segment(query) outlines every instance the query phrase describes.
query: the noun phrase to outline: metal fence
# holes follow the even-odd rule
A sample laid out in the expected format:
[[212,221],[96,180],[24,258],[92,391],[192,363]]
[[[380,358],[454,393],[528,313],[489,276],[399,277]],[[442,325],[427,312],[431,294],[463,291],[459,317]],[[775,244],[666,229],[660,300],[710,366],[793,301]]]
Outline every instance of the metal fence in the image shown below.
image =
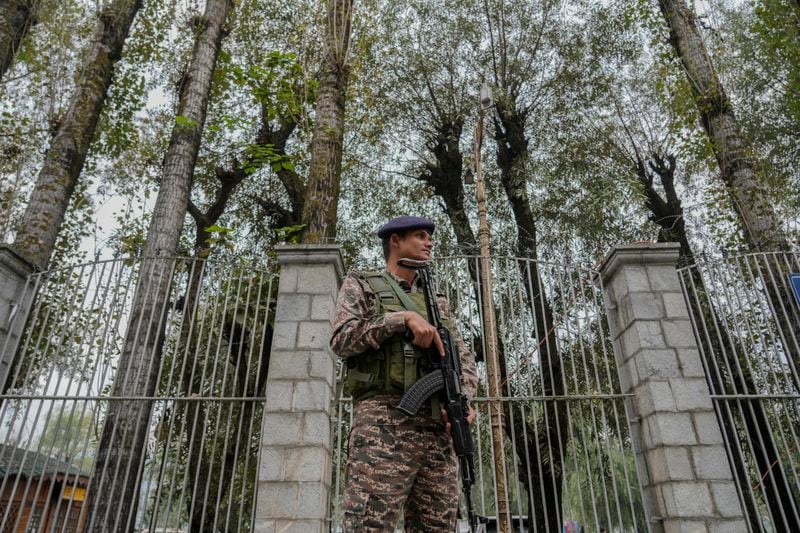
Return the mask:
[[796,252],[745,254],[702,263],[678,270],[702,355],[709,386],[749,526],[751,531],[800,531],[800,450],[798,436],[800,429],[800,380],[797,375],[800,364],[800,308],[791,287],[789,273],[800,273],[800,255]]
[[15,362],[4,384],[0,416],[0,532],[42,531],[66,533],[78,531],[247,531],[252,529],[263,403],[277,284],[272,270],[191,259],[120,259],[30,275],[28,282],[36,291],[35,304],[28,315],[14,318],[28,321],[20,345],[2,347],[16,352]]
[[[490,266],[494,279],[492,302],[482,300],[479,282],[482,259],[475,257],[439,258],[435,275],[441,292],[447,296],[461,335],[479,357],[487,350],[482,317],[487,305],[493,306],[496,318],[500,361],[501,397],[488,397],[486,363],[477,364],[482,383],[474,402],[479,414],[473,430],[476,447],[476,485],[472,494],[479,514],[495,517],[498,500],[509,502],[515,530],[536,532],[569,531],[649,531],[644,514],[626,417],[604,311],[600,278],[598,272],[515,258],[492,258]],[[348,435],[352,406],[349,398],[339,395],[333,420],[335,444],[331,516],[333,531],[340,530]],[[498,481],[488,408],[492,401],[502,403],[506,463],[504,479]]]

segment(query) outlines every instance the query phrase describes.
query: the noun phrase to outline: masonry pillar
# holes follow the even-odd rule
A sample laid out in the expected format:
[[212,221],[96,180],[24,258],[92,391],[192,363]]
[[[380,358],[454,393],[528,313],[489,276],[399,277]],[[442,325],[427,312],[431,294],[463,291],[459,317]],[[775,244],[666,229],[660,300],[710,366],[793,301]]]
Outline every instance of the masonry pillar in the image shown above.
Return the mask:
[[34,266],[17,253],[8,244],[0,244],[0,387],[4,387],[8,373],[11,367],[33,300],[35,288],[28,280],[28,276],[34,271]]
[[672,243],[650,243],[617,246],[604,259],[601,269],[604,285],[604,295],[622,392],[635,395],[626,399],[626,407],[647,518],[653,533],[748,531],[707,384],[700,355],[676,271],[680,246]]
[[330,324],[341,279],[344,273],[339,247],[332,245],[293,245],[278,247],[277,254],[281,266],[274,333],[272,341],[263,424],[255,524],[256,532],[308,533],[328,531],[327,519],[332,470],[332,450],[330,418],[335,387],[335,357],[329,348]]

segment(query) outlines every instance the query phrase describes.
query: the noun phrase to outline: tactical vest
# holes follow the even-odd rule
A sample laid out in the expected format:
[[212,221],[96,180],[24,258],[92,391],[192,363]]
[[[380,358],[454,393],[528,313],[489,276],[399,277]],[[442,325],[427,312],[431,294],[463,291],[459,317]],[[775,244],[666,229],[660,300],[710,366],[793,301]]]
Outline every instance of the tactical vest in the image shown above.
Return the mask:
[[[432,370],[427,355],[405,338],[404,333],[398,333],[385,340],[378,350],[369,350],[360,354],[347,358],[348,371],[345,383],[345,391],[353,397],[354,402],[378,395],[402,395],[419,379]],[[428,320],[423,292],[406,293],[386,272],[361,272],[375,295],[376,314],[400,311],[416,311]],[[438,396],[432,397],[431,414],[434,418],[439,418],[439,405]],[[448,318],[441,317],[447,327],[452,328]]]

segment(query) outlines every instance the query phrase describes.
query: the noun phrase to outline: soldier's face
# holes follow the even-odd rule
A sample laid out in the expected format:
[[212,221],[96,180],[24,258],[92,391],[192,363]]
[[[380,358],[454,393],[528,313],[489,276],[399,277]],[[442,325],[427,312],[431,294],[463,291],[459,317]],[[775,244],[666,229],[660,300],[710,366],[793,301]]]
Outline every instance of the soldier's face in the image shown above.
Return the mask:
[[433,244],[432,237],[426,230],[412,230],[401,236],[396,234],[392,236],[393,242],[396,237],[395,259],[404,258],[408,258],[418,260],[427,260],[431,259],[431,252]]

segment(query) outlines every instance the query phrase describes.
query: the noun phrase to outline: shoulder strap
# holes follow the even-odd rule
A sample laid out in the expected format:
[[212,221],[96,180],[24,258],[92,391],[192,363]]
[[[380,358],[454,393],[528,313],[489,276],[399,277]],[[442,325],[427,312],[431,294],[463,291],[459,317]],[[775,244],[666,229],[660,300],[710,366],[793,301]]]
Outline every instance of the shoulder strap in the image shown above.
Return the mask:
[[392,277],[385,272],[362,272],[361,274],[376,294],[380,302],[394,303],[399,302],[405,309],[417,312],[423,316],[427,317],[427,311],[419,307],[397,283]]
[[382,275],[384,281],[394,293],[397,298],[406,309],[416,312],[427,319],[429,319],[427,310],[420,308],[398,284],[391,276],[384,272]]

